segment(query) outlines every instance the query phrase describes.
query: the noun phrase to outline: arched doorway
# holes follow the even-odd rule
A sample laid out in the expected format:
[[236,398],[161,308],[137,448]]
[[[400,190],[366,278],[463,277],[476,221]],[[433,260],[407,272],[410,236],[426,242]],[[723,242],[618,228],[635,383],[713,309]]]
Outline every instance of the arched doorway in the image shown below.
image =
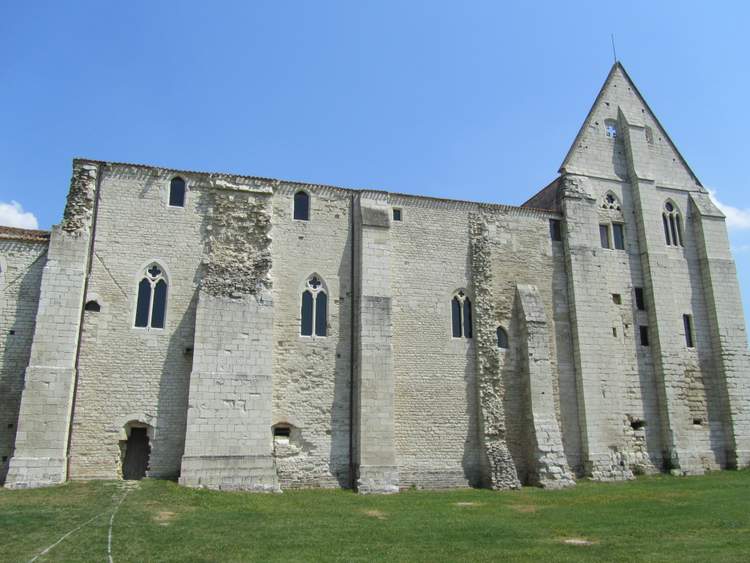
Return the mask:
[[128,480],[139,480],[145,477],[149,467],[150,443],[147,426],[142,424],[135,424],[131,423],[126,426],[127,439],[123,444],[123,456],[122,469],[123,479]]

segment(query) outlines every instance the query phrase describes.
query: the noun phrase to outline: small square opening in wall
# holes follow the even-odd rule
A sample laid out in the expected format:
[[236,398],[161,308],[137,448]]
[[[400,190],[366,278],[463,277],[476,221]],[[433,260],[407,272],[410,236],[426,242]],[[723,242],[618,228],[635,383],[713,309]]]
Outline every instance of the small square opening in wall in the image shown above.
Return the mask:
[[649,335],[648,326],[642,325],[640,327],[639,325],[639,330],[640,342],[641,346],[649,346]]
[[702,426],[702,422],[703,422],[701,418],[694,418],[693,421],[693,425],[700,426]]
[[646,422],[643,420],[637,419],[633,419],[630,423],[631,428],[634,430],[639,430],[646,426]]
[[402,221],[402,210],[399,208],[393,208],[393,220],[396,221]]
[[14,424],[12,423],[8,423],[7,427],[8,429],[12,429],[14,426]]
[[617,305],[621,305],[622,302],[621,295],[622,294],[614,293],[613,292],[612,297],[613,303]]
[[7,461],[8,457],[9,456],[2,456],[2,461],[3,463]]

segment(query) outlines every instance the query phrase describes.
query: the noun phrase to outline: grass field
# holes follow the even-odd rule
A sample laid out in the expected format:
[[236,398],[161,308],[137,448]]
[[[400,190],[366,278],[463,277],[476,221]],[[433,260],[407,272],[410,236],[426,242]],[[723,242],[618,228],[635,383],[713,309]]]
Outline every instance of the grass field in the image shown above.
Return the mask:
[[634,482],[613,484],[582,482],[572,490],[550,491],[528,488],[513,492],[466,490],[443,492],[410,491],[390,496],[359,496],[348,491],[293,491],[275,495],[215,492],[182,488],[167,481],[69,483],[53,488],[22,491],[0,490],[0,558],[4,561],[30,561],[70,531],[76,530],[39,557],[36,561],[63,560],[107,561],[111,520],[111,553],[114,561],[395,561],[526,561],[750,561],[750,471],[714,473],[703,477],[677,478],[666,476],[642,478]]

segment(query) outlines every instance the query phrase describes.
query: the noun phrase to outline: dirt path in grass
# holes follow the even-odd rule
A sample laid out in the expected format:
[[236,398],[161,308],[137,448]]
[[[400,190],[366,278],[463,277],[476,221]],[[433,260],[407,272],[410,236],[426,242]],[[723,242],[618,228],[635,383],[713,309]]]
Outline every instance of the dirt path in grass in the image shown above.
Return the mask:
[[104,511],[96,515],[62,535],[59,539],[39,552],[34,557],[30,559],[28,563],[32,563],[46,555],[53,549],[68,538],[103,516],[110,514],[110,518],[108,531],[107,554],[109,563],[113,563],[112,552],[112,535],[114,519],[122,504],[130,491],[138,488],[140,484],[138,481],[124,481],[118,485],[117,492],[113,497],[114,507]]

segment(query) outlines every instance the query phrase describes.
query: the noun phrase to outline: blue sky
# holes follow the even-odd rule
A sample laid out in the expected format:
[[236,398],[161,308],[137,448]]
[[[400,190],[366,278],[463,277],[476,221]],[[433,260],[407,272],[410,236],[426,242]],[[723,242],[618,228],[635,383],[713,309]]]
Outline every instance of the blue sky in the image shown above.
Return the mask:
[[728,214],[731,240],[741,279],[746,318],[750,317],[750,213],[745,172],[750,156],[750,115],[746,108],[750,79],[745,26],[750,19],[750,2],[540,2],[528,3],[421,1],[300,1],[238,2],[5,2],[0,20],[0,211],[0,219],[47,228],[60,220],[74,156],[210,171],[221,171],[518,205],[553,178],[612,63],[610,32],[615,34],[619,58],[703,184],[713,190]]

